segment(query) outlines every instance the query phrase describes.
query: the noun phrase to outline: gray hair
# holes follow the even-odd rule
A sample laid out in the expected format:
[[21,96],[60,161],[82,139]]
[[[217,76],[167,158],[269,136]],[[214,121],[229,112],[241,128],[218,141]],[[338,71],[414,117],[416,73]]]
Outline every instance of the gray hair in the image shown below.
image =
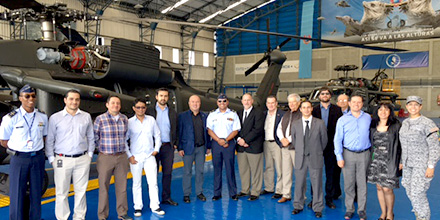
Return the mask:
[[288,95],[287,100],[288,100],[292,98],[296,99],[297,102],[300,102],[301,98],[297,93],[292,93]]

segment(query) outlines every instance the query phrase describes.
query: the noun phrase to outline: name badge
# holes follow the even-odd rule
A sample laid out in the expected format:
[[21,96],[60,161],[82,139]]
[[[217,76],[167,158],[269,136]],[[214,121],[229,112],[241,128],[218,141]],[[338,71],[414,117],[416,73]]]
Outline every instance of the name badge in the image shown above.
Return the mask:
[[32,140],[28,140],[30,141],[27,141],[27,147],[28,149],[32,149],[33,145],[33,141]]

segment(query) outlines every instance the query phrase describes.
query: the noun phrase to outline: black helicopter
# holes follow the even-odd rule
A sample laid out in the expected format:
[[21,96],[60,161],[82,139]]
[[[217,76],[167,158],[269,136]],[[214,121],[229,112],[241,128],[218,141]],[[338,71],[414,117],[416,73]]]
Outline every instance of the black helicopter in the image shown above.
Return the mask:
[[[37,88],[38,103],[37,108],[44,111],[49,115],[63,108],[63,96],[69,89],[77,89],[81,94],[82,99],[81,108],[95,116],[106,111],[104,102],[111,95],[116,95],[120,97],[122,102],[122,112],[130,114],[132,101],[139,96],[154,99],[156,89],[160,87],[166,87],[170,89],[170,100],[168,104],[180,112],[188,109],[186,103],[190,95],[198,94],[202,100],[202,111],[209,111],[216,108],[216,100],[217,94],[199,91],[187,85],[182,76],[183,66],[159,59],[159,52],[154,46],[146,45],[140,42],[117,38],[113,39],[110,46],[100,45],[89,45],[79,33],[66,24],[77,21],[84,21],[100,18],[80,11],[68,9],[65,4],[58,3],[53,5],[45,6],[33,0],[0,0],[0,5],[10,10],[0,13],[0,19],[24,24],[35,23],[41,25],[41,33],[37,39],[30,39],[26,37],[33,34],[25,32],[25,40],[0,40],[0,85],[11,89],[11,95],[0,95],[0,115],[8,112],[16,107],[18,89],[27,84]],[[267,59],[269,67],[256,93],[255,106],[263,106],[267,96],[276,95],[279,84],[279,74],[286,57],[280,50],[281,44],[273,50],[269,48],[262,60],[256,63],[246,74],[247,74]],[[295,39],[312,40],[344,46],[349,46],[382,51],[401,51],[403,50],[339,42],[321,39],[315,39],[294,35],[196,23],[149,19],[145,17],[142,21],[170,23],[212,29],[222,28],[234,31],[243,31],[284,37],[288,39]],[[7,183],[7,177],[0,173],[0,193],[7,194],[4,190]],[[4,148],[0,147],[0,164],[8,163],[8,156]],[[241,109],[240,99],[230,99],[230,108],[235,109]],[[48,181],[44,184],[47,188]]]
[[[388,78],[387,74],[382,70],[377,71],[373,79],[359,78],[354,77],[354,71],[352,77],[348,76],[349,71],[353,71],[359,68],[355,65],[338,65],[333,69],[338,72],[343,72],[344,76],[336,79],[330,79],[325,86],[329,88],[333,93],[332,102],[336,103],[338,95],[345,94],[349,96],[356,94],[362,96],[364,100],[363,111],[371,113],[380,102],[388,102],[394,105],[395,111],[400,110],[401,106],[395,101],[398,101],[398,94],[391,92],[385,92],[382,90],[383,86],[383,80]],[[317,87],[309,93],[300,94],[303,98],[311,100],[313,104],[319,104],[319,89],[322,87]]]

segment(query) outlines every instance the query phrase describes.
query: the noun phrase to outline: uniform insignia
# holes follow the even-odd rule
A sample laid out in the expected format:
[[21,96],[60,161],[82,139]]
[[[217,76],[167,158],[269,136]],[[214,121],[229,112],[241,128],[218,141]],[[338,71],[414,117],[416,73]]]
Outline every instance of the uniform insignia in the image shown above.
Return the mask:
[[38,126],[40,127],[44,126],[44,123],[43,122],[39,122]]
[[12,116],[16,115],[17,111],[15,110],[14,110],[9,113],[7,114],[11,117],[14,117]]
[[227,118],[227,120],[231,121],[235,121],[234,120],[233,118]]

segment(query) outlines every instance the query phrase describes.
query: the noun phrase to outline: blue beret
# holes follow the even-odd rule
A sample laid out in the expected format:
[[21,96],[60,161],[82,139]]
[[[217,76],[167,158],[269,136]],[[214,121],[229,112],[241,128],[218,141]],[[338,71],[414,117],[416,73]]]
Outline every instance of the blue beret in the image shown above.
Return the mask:
[[34,93],[36,92],[35,88],[33,88],[28,84],[24,85],[19,91],[19,93]]
[[217,98],[218,99],[228,99],[226,95],[224,93],[220,93]]

